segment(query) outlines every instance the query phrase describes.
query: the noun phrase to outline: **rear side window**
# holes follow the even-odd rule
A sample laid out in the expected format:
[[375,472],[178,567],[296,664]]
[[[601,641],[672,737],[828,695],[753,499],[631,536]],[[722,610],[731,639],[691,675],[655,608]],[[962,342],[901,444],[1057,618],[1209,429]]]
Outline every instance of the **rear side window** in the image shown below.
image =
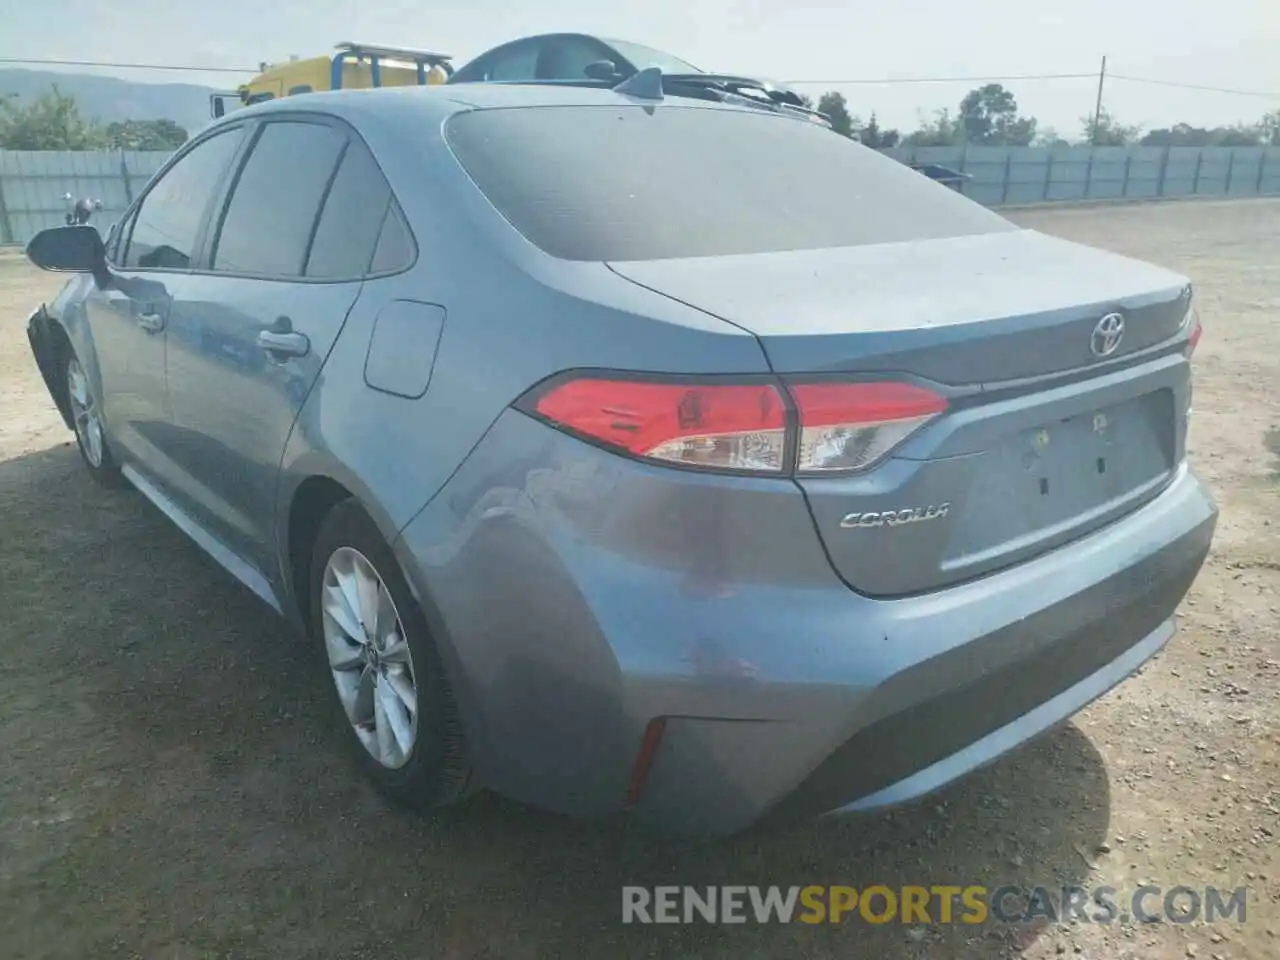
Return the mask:
[[377,164],[363,144],[352,141],[345,152],[331,186],[315,233],[305,271],[306,276],[327,279],[358,278],[368,273],[391,196],[390,189]]
[[382,229],[370,269],[371,273],[378,274],[396,271],[406,268],[413,262],[415,250],[414,243],[403,214],[398,204],[392,198]]
[[144,196],[134,217],[127,248],[123,253],[123,265],[127,268],[188,269],[206,210],[244,136],[244,127],[236,127],[216,134],[194,146],[168,169]]
[[345,132],[324,124],[285,121],[267,123],[243,166],[226,209],[212,257],[212,270],[278,277],[301,277],[319,212],[347,139]]
[[560,107],[470,111],[452,117],[445,132],[456,157],[487,198],[525,237],[551,255],[568,260],[617,261],[694,257],[839,247],[1016,230],[1009,221],[902,164],[818,125],[765,112],[665,105],[661,106]]

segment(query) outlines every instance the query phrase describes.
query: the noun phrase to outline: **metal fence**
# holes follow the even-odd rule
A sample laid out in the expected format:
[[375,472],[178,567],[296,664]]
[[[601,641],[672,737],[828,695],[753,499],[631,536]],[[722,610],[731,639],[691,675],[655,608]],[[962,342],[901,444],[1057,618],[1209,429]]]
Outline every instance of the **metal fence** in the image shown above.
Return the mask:
[[0,151],[0,243],[25,243],[41,229],[62,224],[69,206],[63,197],[69,192],[75,199],[87,197],[102,200],[104,210],[96,219],[103,228],[116,219],[169,156],[167,152],[65,151]]
[[[883,151],[902,162],[946,166],[969,175],[960,191],[989,206],[1044,202],[1163,197],[1280,195],[1280,147],[1081,147],[1035,148],[969,146],[900,148]],[[169,155],[163,152],[0,152],[0,243],[24,243],[42,228],[61,224],[68,208],[63,196],[91,197],[104,202],[99,222],[104,226],[114,221]]]
[[1247,196],[1280,194],[1280,147],[1054,147],[905,147],[883,151],[903,162],[941,165],[969,175],[961,190],[972,199],[990,206],[1061,201],[1172,198],[1196,196]]

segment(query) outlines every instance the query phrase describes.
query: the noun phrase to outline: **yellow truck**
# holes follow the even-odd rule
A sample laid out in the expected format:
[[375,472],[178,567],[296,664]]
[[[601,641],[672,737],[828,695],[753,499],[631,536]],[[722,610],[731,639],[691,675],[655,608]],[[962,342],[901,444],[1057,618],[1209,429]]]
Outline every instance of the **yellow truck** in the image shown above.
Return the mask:
[[359,89],[387,86],[436,85],[445,83],[453,73],[452,56],[433,52],[350,42],[336,44],[336,53],[331,56],[320,56],[274,64],[262,63],[259,75],[233,92],[217,93],[210,97],[213,118],[221,117],[230,109],[266,100],[324,90]]

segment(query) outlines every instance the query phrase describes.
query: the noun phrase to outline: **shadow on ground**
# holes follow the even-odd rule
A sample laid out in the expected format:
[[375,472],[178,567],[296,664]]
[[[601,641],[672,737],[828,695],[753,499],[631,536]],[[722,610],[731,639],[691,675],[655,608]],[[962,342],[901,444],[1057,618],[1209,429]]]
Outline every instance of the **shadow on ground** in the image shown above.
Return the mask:
[[1060,885],[1084,882],[1085,857],[1106,834],[1109,801],[1103,761],[1086,738],[1069,725],[917,807],[887,815],[820,821],[713,842],[674,841],[623,823],[579,823],[485,796],[432,818],[392,810],[358,778],[330,705],[327,675],[257,600],[223,574],[136,493],[99,491],[83,474],[74,447],[66,445],[0,463],[0,574],[7,625],[0,642],[0,753],[10,760],[0,775],[0,903],[0,939],[15,957],[365,957],[779,957],[989,957],[1018,953],[1040,928],[994,923],[910,931],[899,924],[625,926],[620,923],[621,885],[985,884]]

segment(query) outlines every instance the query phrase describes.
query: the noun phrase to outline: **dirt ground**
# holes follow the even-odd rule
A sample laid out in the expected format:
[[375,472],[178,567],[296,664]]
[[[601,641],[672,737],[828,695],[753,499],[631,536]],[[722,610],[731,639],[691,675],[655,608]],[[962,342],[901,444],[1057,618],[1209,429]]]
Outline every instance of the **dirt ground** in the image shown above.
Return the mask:
[[[707,957],[920,958],[1274,958],[1280,943],[1280,499],[1280,200],[1023,211],[1012,216],[1026,225],[1171,266],[1196,281],[1206,332],[1197,357],[1192,459],[1223,507],[1214,552],[1180,613],[1180,634],[1148,668],[1062,728],[926,802],[890,815],[824,821],[712,843],[674,842],[621,823],[578,823],[485,797],[433,819],[392,811],[358,778],[331,717],[327,679],[252,596],[223,574],[135,492],[101,492],[88,481],[27,351],[24,318],[61,283],[0,252],[0,866],[0,958],[361,958]],[[1113,885],[1124,899],[1141,883],[1248,889],[1244,923],[900,925],[623,926],[619,910],[623,884],[947,884]]]

